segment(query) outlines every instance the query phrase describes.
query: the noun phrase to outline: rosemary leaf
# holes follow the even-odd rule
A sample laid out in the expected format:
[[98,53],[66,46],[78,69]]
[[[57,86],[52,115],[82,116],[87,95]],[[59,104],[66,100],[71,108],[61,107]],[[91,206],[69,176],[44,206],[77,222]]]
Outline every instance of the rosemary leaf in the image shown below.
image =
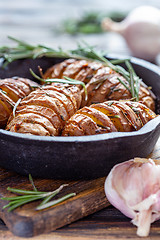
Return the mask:
[[15,114],[16,110],[22,99],[20,98],[15,104],[13,110],[13,117],[15,117]]
[[15,205],[22,202],[26,202],[26,204],[29,200],[29,202],[32,201],[38,200],[42,198],[42,197],[38,195],[39,196],[34,196],[36,195],[32,196],[27,196],[26,198],[26,195],[24,199],[21,195],[21,198],[17,198],[13,200],[9,200],[10,202],[6,205],[2,208],[4,209],[11,206]]
[[127,90],[130,91],[129,87],[126,85],[124,81],[119,78],[117,78],[122,85],[124,85]]
[[31,194],[32,195],[33,194],[37,195],[38,194],[44,194],[47,192],[41,192],[37,191],[39,192],[35,191],[32,191],[19,189],[13,188],[8,187],[7,190],[14,193],[21,194],[28,194],[26,195]]
[[46,80],[43,79],[34,73],[32,69],[30,68],[29,70],[33,77],[35,77],[37,80],[45,82]]
[[68,186],[68,184],[64,184],[59,187],[59,188],[52,192],[53,193],[48,196],[44,198],[44,199],[39,206],[40,206],[47,203],[49,200],[50,202],[51,197],[52,198],[57,194],[66,186]]
[[125,61],[127,67],[128,67],[130,75],[130,82],[129,80],[130,86],[130,90],[133,98],[134,95],[135,97],[134,84],[134,73],[129,62],[130,61]]
[[139,93],[140,81],[141,81],[136,74],[131,64],[128,60],[125,61],[126,65],[128,68],[130,75],[130,86],[132,97],[135,98],[136,101],[140,100],[139,99]]
[[39,206],[41,206],[41,205],[45,204],[50,201],[53,197],[51,194],[50,196],[49,196],[45,198],[44,199]]
[[4,197],[0,199],[8,201],[10,202],[4,206],[3,205],[3,209],[8,208],[8,212],[9,212],[21,206],[30,202],[36,201],[42,199],[43,199],[41,203],[38,206],[38,210],[46,208],[49,206],[55,205],[73,196],[75,196],[75,193],[71,193],[64,196],[56,200],[52,201],[50,201],[53,197],[57,195],[65,186],[68,186],[68,184],[64,184],[55,190],[50,192],[41,192],[36,189],[38,188],[36,188],[31,175],[29,175],[29,180],[34,190],[32,191],[24,190],[20,189],[16,189],[8,187],[7,190],[13,193],[20,195],[21,196],[9,197]]
[[126,60],[130,61],[129,60],[131,59],[113,59],[115,60],[111,60],[109,61],[113,64],[116,64],[125,63]]
[[[76,49],[72,50],[64,50],[61,48],[55,49],[47,47],[43,45],[39,45],[35,46],[29,44],[23,41],[18,40],[12,37],[8,37],[10,39],[16,43],[17,43],[17,47],[9,47],[5,46],[0,48],[0,56],[4,58],[4,67],[9,63],[10,63],[18,59],[29,58],[34,58],[32,59],[43,57],[53,57],[66,58],[85,59],[91,61],[96,61],[101,63],[105,66],[107,66],[111,68],[118,73],[120,73],[127,81],[129,85],[129,91],[131,92],[132,98],[138,101],[139,97],[139,94],[140,80],[137,76],[131,64],[128,59],[116,60],[112,60],[110,61],[104,57],[104,54],[98,52],[95,48],[95,46],[91,46],[83,41],[83,44],[78,44]],[[129,70],[125,70],[122,66],[115,64],[121,63],[125,62]],[[40,81],[44,81],[45,80],[39,79]],[[71,81],[70,84],[74,84]],[[86,94],[86,90],[84,88],[85,92]],[[49,84],[49,80],[47,80],[48,82]],[[125,87],[127,86],[123,84]],[[87,94],[86,97],[87,99]]]
[[35,74],[31,68],[30,71],[33,76],[34,77],[38,80],[43,82],[46,83],[61,83],[75,85],[81,85],[83,87],[85,94],[85,100],[89,99],[88,98],[87,90],[84,82],[70,78],[66,76],[64,76],[64,79],[52,78],[54,79],[44,79]]
[[36,195],[23,195],[12,197],[5,197],[1,198],[2,200],[13,201],[11,202],[16,201],[23,200],[33,197],[37,197],[37,195],[39,196],[39,194],[38,194]]
[[9,39],[13,41],[18,43],[19,45],[24,47],[24,46],[28,49],[34,49],[34,46],[30,45],[31,44],[26,43],[23,41],[17,39],[11,36],[8,36]]
[[[41,199],[41,197],[36,197],[34,198],[30,198],[26,200],[22,201],[16,201],[18,202],[12,205],[12,206],[8,208],[8,212],[9,212],[17,208],[30,202],[34,202],[33,201]],[[5,208],[4,206],[3,210]]]
[[79,84],[83,87],[85,94],[85,101],[87,101],[88,97],[87,89],[86,88],[85,83],[71,78],[64,76],[65,79],[69,81],[74,83],[75,82],[77,83],[75,84]]
[[35,186],[34,181],[33,183],[33,179],[30,173],[29,175],[29,180],[32,186],[33,186],[33,189],[36,193],[38,191],[36,187]]
[[69,198],[70,198],[76,195],[75,193],[71,193],[69,194],[68,194],[56,200],[54,200],[42,205],[39,205],[36,209],[36,210],[40,210],[45,209],[49,207],[54,206],[57,204],[62,202],[68,199]]

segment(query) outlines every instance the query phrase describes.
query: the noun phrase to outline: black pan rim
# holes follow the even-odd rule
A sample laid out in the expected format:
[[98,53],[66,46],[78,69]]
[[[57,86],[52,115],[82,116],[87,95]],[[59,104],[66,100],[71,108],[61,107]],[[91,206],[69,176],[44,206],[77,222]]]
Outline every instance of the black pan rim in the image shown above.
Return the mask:
[[71,136],[67,137],[61,136],[46,136],[26,135],[28,134],[10,132],[2,129],[0,129],[0,134],[1,134],[8,137],[15,137],[19,139],[36,141],[51,142],[81,142],[98,141],[107,140],[115,138],[120,138],[127,137],[138,136],[146,134],[153,131],[158,127],[160,127],[160,116],[157,116],[157,117],[151,120],[140,129],[138,131],[128,132],[116,132],[101,134],[85,136]]

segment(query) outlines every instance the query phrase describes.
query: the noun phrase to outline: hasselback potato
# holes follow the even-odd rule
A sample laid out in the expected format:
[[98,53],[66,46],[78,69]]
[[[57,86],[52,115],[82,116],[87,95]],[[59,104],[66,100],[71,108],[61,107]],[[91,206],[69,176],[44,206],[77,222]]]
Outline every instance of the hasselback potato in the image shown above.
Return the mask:
[[[114,100],[131,99],[132,97],[130,92],[120,81],[121,79],[127,86],[128,83],[124,77],[110,68],[108,67],[104,67],[101,63],[92,61],[94,62],[83,60],[69,59],[55,65],[48,69],[44,75],[44,78],[62,78],[65,76],[78,80],[83,81],[86,85],[87,90],[88,94],[88,100],[85,99],[84,89],[81,90],[82,96],[82,100],[81,107],[85,106],[89,106],[92,104],[106,101],[107,100]],[[141,102],[154,111],[155,109],[155,102],[150,91],[149,92],[148,88],[141,85],[139,91],[139,101]]]
[[65,127],[62,133],[63,136],[79,136],[99,134],[113,132],[127,132],[139,130],[142,126],[152,119],[156,117],[155,113],[144,105],[138,102],[124,101],[107,101],[103,103],[94,104],[89,107],[84,107],[79,110],[70,118]]
[[15,116],[11,115],[7,125],[6,130],[9,130],[13,132],[23,133],[35,135],[48,136],[55,136],[60,135],[63,128],[67,120],[79,109],[81,102],[81,98],[80,89],[74,85],[70,85],[57,83],[58,84],[44,86],[32,92],[20,102],[20,103],[17,107],[15,112]]
[[4,128],[5,127],[9,117],[13,110],[13,108],[18,99],[23,98],[29,94],[33,89],[32,90],[32,86],[38,86],[38,84],[28,79],[24,78],[16,77],[12,77],[14,78],[1,79],[0,82],[0,128]]

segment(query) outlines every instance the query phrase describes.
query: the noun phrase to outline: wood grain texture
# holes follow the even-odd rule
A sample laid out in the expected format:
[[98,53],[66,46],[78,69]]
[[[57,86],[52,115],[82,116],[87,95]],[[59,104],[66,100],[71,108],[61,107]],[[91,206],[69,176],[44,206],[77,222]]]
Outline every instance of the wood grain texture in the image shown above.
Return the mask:
[[[4,224],[0,224],[0,240],[18,240],[22,239],[39,240],[95,240],[93,239],[100,240],[117,240],[115,239],[123,240],[130,239],[137,240],[141,239],[136,235],[136,227],[131,224],[130,220],[123,215],[117,210],[111,206],[106,208],[83,219],[75,222],[71,224],[52,232],[47,234],[43,234],[32,238],[20,238],[12,234],[7,228]],[[158,222],[153,223],[151,229],[149,237],[141,238],[147,240],[155,240],[160,239],[160,221],[156,221]]]
[[[95,239],[102,240],[107,239],[114,240],[118,239],[121,240],[132,239],[137,240],[141,239],[136,235],[136,227],[131,224],[130,220],[118,211],[118,210],[111,206],[106,207],[106,209],[104,205],[104,209],[99,211],[97,207],[97,212],[71,224],[65,226],[49,233],[45,233],[28,239],[39,240],[88,240]],[[72,182],[70,184],[71,189],[68,189],[68,191],[76,189],[76,191],[83,196],[83,201],[79,203],[77,199],[78,204],[85,204],[85,199],[84,199],[86,191],[88,191],[88,186],[91,190],[90,193],[92,198],[94,194],[94,188],[103,190],[104,178],[94,180],[92,182],[88,181]],[[13,173],[10,173],[4,170],[1,170],[1,176],[0,180],[1,184],[1,194],[3,188],[4,194],[7,194],[5,190],[7,186],[13,187],[17,185],[22,188],[25,183],[26,188],[30,190],[30,185],[25,177],[22,177]],[[35,215],[37,220],[39,219],[38,214],[33,211],[34,204],[30,204],[20,209],[15,211],[12,218],[10,220],[12,224],[15,219],[14,217],[24,217],[26,213],[28,218],[33,219]],[[61,181],[48,180],[37,179],[35,182],[37,187],[38,185],[41,191],[53,189],[54,186],[57,187],[61,184]],[[0,221],[0,239],[17,240],[22,239],[12,234],[4,223]],[[160,220],[152,224],[150,234],[145,240],[153,240],[160,239]],[[160,137],[152,153],[149,157],[160,160]],[[47,221],[52,221],[52,213],[49,211],[54,211],[57,207],[42,212],[41,217],[43,216],[43,221],[49,212],[50,212],[50,217]],[[48,222],[42,221],[41,223],[36,222],[36,231],[40,230],[39,235],[42,231],[41,229],[43,224]],[[7,215],[3,212],[0,216],[4,219],[9,219]],[[45,230],[46,232],[49,226],[45,226]],[[81,191],[81,183],[84,191]],[[101,200],[106,206],[107,202],[103,202],[102,198]],[[50,226],[55,223],[50,223],[49,227]],[[67,187],[65,192],[67,194]],[[91,207],[94,205],[90,205],[90,209]],[[57,218],[56,221],[60,221]],[[101,196],[105,197],[103,196],[104,192]],[[75,197],[78,198],[78,195]],[[98,184],[98,180],[100,181]],[[99,183],[100,185],[98,188]],[[89,215],[89,209],[88,212]]]
[[[62,184],[69,183],[69,185],[59,193],[59,197],[72,192],[76,193],[75,197],[69,199],[62,203],[43,211],[36,211],[35,208],[39,202],[34,202],[23,206],[19,208],[12,212],[8,213],[6,209],[2,210],[4,204],[6,204],[6,201],[0,201],[0,216],[6,224],[10,231],[15,235],[23,237],[30,237],[54,230],[75,221],[79,219],[95,212],[109,205],[105,196],[103,187],[104,185],[105,178],[94,179],[96,180],[82,181],[74,181],[70,182],[62,181],[58,181],[43,179],[38,179],[34,181],[37,188],[41,191],[51,191],[57,188]],[[27,189],[32,189],[32,188],[27,178],[16,174],[11,172],[8,172],[0,168],[0,188],[1,196],[9,196],[13,195],[6,191],[7,185],[14,188]]]

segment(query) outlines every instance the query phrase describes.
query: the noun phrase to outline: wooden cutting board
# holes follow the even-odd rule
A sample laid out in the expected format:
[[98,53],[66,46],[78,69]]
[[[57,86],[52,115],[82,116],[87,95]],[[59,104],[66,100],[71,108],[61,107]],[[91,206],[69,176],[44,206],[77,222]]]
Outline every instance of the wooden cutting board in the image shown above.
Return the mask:
[[[53,207],[46,209],[47,210],[36,211],[35,208],[40,202],[34,202],[23,206],[11,212],[7,212],[7,210],[2,208],[7,202],[3,200],[0,200],[0,216],[7,226],[12,233],[17,236],[24,237],[30,237],[34,236],[51,231],[66,225],[77,220],[95,212],[104,208],[109,205],[105,196],[104,191],[104,184],[105,178],[98,178],[100,179],[81,181],[64,181],[56,180],[38,179],[34,179],[34,183],[39,191],[52,191],[59,187],[62,184],[68,183],[70,186],[65,187],[62,191],[58,196],[60,197],[71,192],[75,192],[77,195]],[[28,190],[32,190],[32,187],[27,177],[23,177],[15,173],[0,169],[0,193],[1,197],[13,195],[6,190],[8,186],[14,188],[24,189]]]

